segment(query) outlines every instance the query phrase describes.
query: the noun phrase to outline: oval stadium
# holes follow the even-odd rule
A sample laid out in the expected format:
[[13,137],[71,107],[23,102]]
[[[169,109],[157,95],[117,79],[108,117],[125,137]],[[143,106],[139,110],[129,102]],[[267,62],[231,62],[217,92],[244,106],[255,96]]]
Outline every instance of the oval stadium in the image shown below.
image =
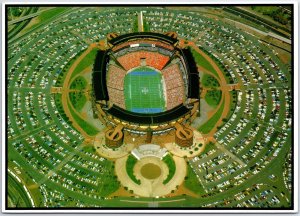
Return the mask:
[[152,33],[132,33],[126,35],[116,36],[116,34],[109,34],[107,42],[110,49],[98,51],[94,64],[93,77],[93,84],[96,112],[106,125],[110,125],[114,127],[118,125],[131,133],[162,133],[170,131],[176,124],[189,124],[196,116],[199,110],[199,74],[197,70],[196,64],[189,49],[181,49],[177,46],[178,40],[175,33],[164,34]]

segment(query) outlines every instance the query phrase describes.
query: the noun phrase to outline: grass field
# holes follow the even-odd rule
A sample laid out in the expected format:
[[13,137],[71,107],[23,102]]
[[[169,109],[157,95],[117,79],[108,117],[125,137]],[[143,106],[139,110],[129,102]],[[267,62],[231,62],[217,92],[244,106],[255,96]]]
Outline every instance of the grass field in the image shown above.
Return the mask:
[[220,90],[211,90],[207,91],[207,92],[205,96],[205,100],[209,106],[216,107],[219,103],[221,99],[222,95],[222,91]]
[[42,24],[46,22],[46,21],[50,21],[53,17],[54,18],[60,14],[64,12],[69,9],[66,7],[58,7],[60,8],[55,8],[48,10],[47,10],[43,12],[37,17],[32,20],[34,20],[32,24],[30,22],[28,26],[28,27],[24,29],[23,33],[25,33]]
[[199,195],[205,194],[205,191],[203,187],[199,181],[197,177],[192,168],[188,164],[187,175],[184,184],[185,187]]
[[208,142],[205,147],[204,152],[203,150],[202,154],[205,154],[211,150],[215,149],[216,148],[213,142]]
[[83,92],[70,92],[69,94],[70,100],[74,108],[79,112],[81,111],[87,101],[87,99]]
[[80,90],[84,90],[86,88],[87,84],[87,82],[84,77],[80,76],[78,77],[71,83],[70,88],[71,89]]
[[193,49],[191,47],[191,51],[195,60],[197,64],[201,66],[207,70],[211,72],[218,78],[219,78],[219,76],[217,72],[213,67],[208,61],[207,59],[203,57],[203,56]]
[[86,68],[92,65],[93,65],[98,49],[94,49],[89,53],[88,53],[76,67],[73,72],[71,76],[71,79],[81,72]]
[[70,89],[79,90],[75,92],[70,92],[69,94],[70,100],[75,109],[79,112],[81,111],[85,104],[87,100],[87,99],[83,91],[86,88],[87,82],[82,76],[78,76],[72,83],[71,82]]
[[202,81],[203,86],[206,87],[219,87],[220,85],[217,79],[212,76],[208,74],[204,74],[201,81]]
[[[13,178],[12,175],[8,174],[8,205],[11,207],[32,207],[30,200],[28,196],[20,183]],[[15,205],[17,206],[14,206]]]
[[126,162],[126,171],[128,175],[135,183],[139,185],[141,184],[140,180],[136,178],[133,172],[133,169],[135,165],[137,162],[137,160],[134,156],[130,155],[129,155]]
[[198,129],[199,131],[205,134],[209,133],[214,127],[217,122],[221,116],[224,108],[224,100],[217,112],[205,123]]
[[[144,32],[150,32],[150,26],[149,22],[147,22],[144,18],[143,22],[144,28]],[[133,32],[138,32],[138,17],[137,15],[134,21],[133,28]]]
[[74,119],[79,125],[87,134],[91,136],[95,136],[99,131],[92,125],[90,124],[75,113],[75,112],[71,106],[69,102],[68,105],[68,106],[70,110],[70,112]]
[[60,94],[54,94],[53,98],[54,97],[56,107],[59,113],[63,119],[67,122],[69,122],[69,120],[67,116],[64,111],[62,104],[62,95]]
[[167,155],[162,159],[163,161],[164,162],[165,162],[168,167],[169,171],[167,178],[163,181],[163,184],[166,184],[172,179],[174,175],[176,170],[176,166],[174,161],[171,155],[169,154]]
[[161,80],[162,79],[161,74],[148,67],[141,67],[126,75],[124,83],[125,89],[124,88],[125,94],[125,101],[126,109],[133,112],[144,113],[154,113],[163,112],[165,109],[165,102],[163,92],[163,88]]

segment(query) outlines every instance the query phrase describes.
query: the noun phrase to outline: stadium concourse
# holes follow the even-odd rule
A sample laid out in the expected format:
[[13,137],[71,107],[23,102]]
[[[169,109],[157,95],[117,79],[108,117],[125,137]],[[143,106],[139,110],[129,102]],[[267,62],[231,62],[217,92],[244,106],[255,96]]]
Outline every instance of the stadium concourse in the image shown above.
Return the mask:
[[[250,28],[232,23],[222,7],[200,9],[201,13],[187,9],[126,7],[120,8],[67,7],[50,9],[43,13],[53,13],[47,20],[36,18],[26,31],[8,39],[7,68],[7,142],[9,179],[7,183],[9,208],[30,207],[41,208],[48,207],[102,208],[121,207],[143,207],[252,208],[277,208],[288,209],[292,207],[292,97],[291,54],[279,49],[267,42],[269,38],[247,32]],[[144,106],[140,113],[125,104],[130,95],[126,79],[135,69],[151,68],[157,75],[156,84],[161,83],[161,90],[157,92],[136,81],[136,88],[143,90],[138,97],[154,95],[162,97],[155,107],[149,107],[149,103],[133,106]],[[138,32],[133,29],[137,14],[143,11],[144,28],[149,27],[149,32]],[[151,169],[153,175],[146,175],[144,169]]]

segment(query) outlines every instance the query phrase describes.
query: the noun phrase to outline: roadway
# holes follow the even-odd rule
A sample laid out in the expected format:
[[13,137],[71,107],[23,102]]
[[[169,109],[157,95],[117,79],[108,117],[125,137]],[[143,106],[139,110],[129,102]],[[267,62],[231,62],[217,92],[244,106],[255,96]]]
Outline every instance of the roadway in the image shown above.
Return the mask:
[[44,10],[41,10],[37,12],[21,17],[10,21],[9,20],[8,25],[17,24],[15,23],[21,22],[25,20],[30,19],[39,15],[43,12],[54,8],[52,7],[50,7]]
[[260,34],[264,36],[269,36],[277,39],[286,43],[291,44],[291,40],[283,37],[272,32],[265,32],[250,26],[241,22],[227,18],[225,18],[225,19],[235,23],[243,26]]

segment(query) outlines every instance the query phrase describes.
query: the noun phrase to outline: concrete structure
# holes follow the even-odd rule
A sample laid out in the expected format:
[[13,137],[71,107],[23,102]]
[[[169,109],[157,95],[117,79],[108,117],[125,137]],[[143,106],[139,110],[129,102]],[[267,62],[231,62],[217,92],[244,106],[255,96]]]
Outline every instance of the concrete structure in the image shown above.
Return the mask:
[[116,148],[121,146],[123,142],[123,135],[122,128],[123,130],[123,125],[119,124],[118,126],[112,129],[110,129],[106,132],[105,137],[105,142],[106,146],[113,148]]
[[192,130],[181,125],[177,123],[175,125],[176,129],[175,138],[176,145],[177,144],[183,147],[188,147],[192,145],[193,145],[193,132]]

